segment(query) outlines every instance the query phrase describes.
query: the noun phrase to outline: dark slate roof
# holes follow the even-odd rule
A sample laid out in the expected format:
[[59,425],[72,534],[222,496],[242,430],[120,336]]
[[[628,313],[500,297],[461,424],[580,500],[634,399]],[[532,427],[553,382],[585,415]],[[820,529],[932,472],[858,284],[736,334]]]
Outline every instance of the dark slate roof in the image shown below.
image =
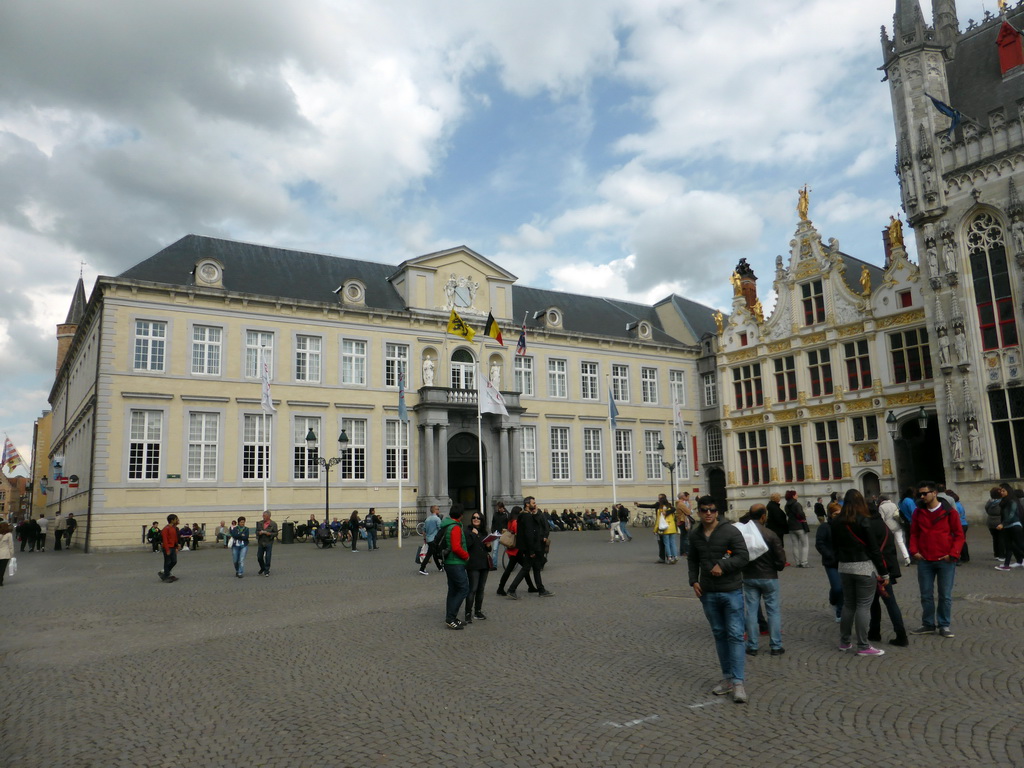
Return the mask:
[[[986,127],[989,123],[989,113],[1001,107],[1005,109],[1008,122],[1017,118],[1017,101],[1024,97],[1024,72],[1004,80],[1001,75],[996,40],[1003,21],[997,18],[962,34],[957,42],[954,59],[946,65],[951,106]],[[1018,7],[1009,12],[1008,20],[1018,31],[1024,23],[1024,8]],[[962,137],[962,126],[957,133]]]
[[[404,301],[388,280],[396,271],[395,265],[371,262],[193,235],[188,235],[119,275],[123,279],[179,286],[194,285],[192,270],[201,258],[216,258],[224,267],[223,290],[254,295],[336,304],[339,300],[333,291],[349,278],[359,279],[366,287],[367,307],[398,311],[405,311]],[[514,323],[521,324],[523,314],[528,312],[527,327],[539,328],[542,323],[533,319],[533,313],[556,306],[563,312],[563,330],[621,338],[632,338],[626,324],[644,320],[652,326],[652,340],[665,343],[681,343],[664,330],[653,306],[612,299],[512,285]],[[714,329],[713,310],[680,297],[674,297],[674,304],[699,340],[703,332]]]
[[174,285],[193,285],[192,271],[197,261],[203,258],[215,258],[224,266],[223,285],[226,291],[317,302],[338,303],[338,297],[333,292],[349,278],[360,279],[366,286],[366,304],[371,307],[399,311],[405,309],[402,299],[387,279],[396,269],[391,265],[192,235],[188,235],[123,273],[120,278]]
[[850,290],[859,295],[862,291],[860,280],[862,266],[867,266],[871,280],[872,293],[880,286],[884,278],[884,269],[875,265],[844,253],[839,252],[845,266],[844,273],[844,279]]
[[[672,293],[666,300],[671,302],[684,321],[689,327],[695,339],[700,339],[706,334],[717,335],[717,327],[714,321],[714,315],[716,310]],[[728,321],[728,315],[723,313],[724,321]]]
[[65,325],[79,325],[84,317],[87,301],[82,277],[80,277],[77,283],[71,304],[66,318],[64,322]]

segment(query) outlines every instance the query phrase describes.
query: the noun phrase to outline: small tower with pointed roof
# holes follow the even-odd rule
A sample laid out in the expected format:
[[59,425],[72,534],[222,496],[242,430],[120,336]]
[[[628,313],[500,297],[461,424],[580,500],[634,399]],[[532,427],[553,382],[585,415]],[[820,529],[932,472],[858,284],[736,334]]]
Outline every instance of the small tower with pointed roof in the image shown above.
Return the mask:
[[57,326],[57,351],[55,373],[59,374],[67,355],[76,332],[84,316],[87,302],[85,292],[83,279],[81,275],[76,286],[72,301],[65,321]]

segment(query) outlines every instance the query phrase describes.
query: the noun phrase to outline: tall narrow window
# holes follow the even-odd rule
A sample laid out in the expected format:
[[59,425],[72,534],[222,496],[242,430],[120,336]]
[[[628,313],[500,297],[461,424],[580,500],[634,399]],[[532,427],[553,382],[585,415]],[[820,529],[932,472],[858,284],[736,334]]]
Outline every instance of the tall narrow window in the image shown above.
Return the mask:
[[676,431],[674,434],[674,439],[673,443],[675,455],[674,459],[677,463],[676,472],[676,476],[681,480],[685,480],[690,478],[690,453],[689,448],[691,439],[689,433]]
[[634,476],[633,469],[632,434],[631,430],[620,429],[615,430],[615,468],[617,480],[632,480]]
[[134,370],[155,371],[163,371],[165,364],[166,323],[162,322],[142,320],[135,320],[134,356]]
[[735,400],[735,408],[740,409],[763,405],[763,392],[761,374],[761,367],[759,363],[738,366],[732,369]]
[[363,419],[343,419],[342,427],[349,438],[348,448],[342,451],[341,474],[342,479],[366,480],[367,421]]
[[385,386],[398,388],[398,378],[400,374],[406,376],[405,380],[408,385],[408,370],[409,349],[408,345],[387,343],[385,346]]
[[469,390],[475,389],[475,369],[476,363],[472,354],[463,348],[454,352],[451,357],[451,385],[452,389]]
[[295,380],[299,382],[319,383],[321,372],[321,337],[298,335],[296,339],[295,362]]
[[[320,419],[315,417],[295,417],[293,427],[293,479],[298,480],[319,479],[319,465],[317,461],[320,455],[320,446],[325,442],[320,423]],[[306,443],[306,437],[311,429],[318,438],[320,444],[310,449]]]
[[766,430],[753,430],[755,431],[737,433],[737,441],[742,485],[754,485],[767,484],[770,480],[770,472],[768,458]]
[[587,400],[596,400],[599,398],[598,373],[598,364],[591,362],[583,362],[581,365],[581,398]]
[[723,459],[722,437],[720,428],[716,426],[712,426],[707,431],[705,437],[705,443],[707,459],[708,463],[721,463]]
[[846,364],[848,390],[853,391],[871,388],[872,382],[868,341],[863,339],[858,341],[845,343],[844,348]]
[[532,426],[522,426],[520,435],[521,441],[521,448],[520,452],[522,481],[527,482],[535,482],[537,479],[537,446],[536,427]]
[[998,221],[988,212],[977,215],[972,221],[967,236],[967,243],[983,350],[989,350],[1014,346],[1018,344],[1018,335],[1010,275],[1008,269],[1003,231]]
[[703,401],[705,408],[718,405],[717,392],[717,378],[715,372],[702,374],[703,396]]
[[1006,478],[1020,478],[1024,472],[1024,388],[1017,387],[1008,389],[993,390],[988,392],[993,434],[999,466],[999,476]]
[[659,402],[657,369],[645,367],[641,369],[642,402],[649,404],[656,404]]
[[218,376],[221,372],[222,329],[218,327],[204,326],[197,325],[192,328],[192,359],[191,372],[195,375],[203,375]]
[[561,359],[548,359],[548,393],[550,397],[559,398],[567,398],[567,364],[565,360]]
[[268,475],[268,456],[269,435],[272,431],[272,417],[261,414],[245,414],[243,422],[242,468],[242,478],[248,480],[262,479]]
[[661,456],[658,452],[657,448],[658,444],[662,439],[662,432],[654,430],[645,430],[644,435],[644,441],[646,472],[648,480],[663,480],[663,469]]
[[817,451],[819,468],[819,480],[837,480],[842,478],[842,465],[839,444],[837,421],[815,422],[815,446]]
[[803,452],[800,426],[779,426],[780,441],[783,463],[783,477],[785,482],[802,482],[805,478]]
[[629,367],[625,365],[612,364],[612,393],[614,398],[617,403],[629,402]]
[[405,424],[398,420],[388,419],[385,423],[385,476],[387,480],[398,480],[398,473],[399,455],[401,455],[402,477],[403,481],[409,479],[408,463],[409,459],[408,443],[409,439],[409,424]]
[[775,374],[777,402],[786,402],[796,400],[798,396],[795,366],[795,356],[790,355],[782,358],[778,358],[773,361]]
[[669,381],[672,400],[675,405],[680,406],[686,406],[685,372],[680,370],[673,370],[669,372]]
[[802,303],[804,315],[804,325],[808,326],[825,321],[825,310],[823,290],[823,284],[821,280],[816,280],[801,285]]
[[217,479],[218,446],[219,442],[219,415],[215,413],[201,413],[189,413],[187,471],[187,480],[207,481]]
[[266,362],[271,378],[273,377],[273,348],[274,336],[271,332],[246,331],[245,364],[245,377],[250,378],[261,378],[261,363]]
[[551,474],[552,480],[570,480],[570,460],[569,427],[551,427],[550,432],[551,458]]
[[355,385],[362,386],[366,384],[366,342],[352,339],[342,339],[342,369],[341,384],[346,385]]
[[158,480],[160,476],[160,466],[162,435],[162,411],[132,410],[130,416],[130,424],[128,480]]
[[583,430],[584,444],[584,464],[586,480],[599,480],[603,479],[602,464],[602,429],[586,428]]
[[808,351],[807,357],[811,388],[811,396],[818,397],[824,395],[829,395],[833,393],[833,382],[830,358],[830,350],[826,349]]
[[515,388],[523,395],[531,396],[535,394],[534,387],[534,359],[531,357],[516,355],[514,359],[513,372]]
[[924,328],[891,333],[889,337],[894,380],[897,383],[926,380],[932,378],[932,364],[927,332]]

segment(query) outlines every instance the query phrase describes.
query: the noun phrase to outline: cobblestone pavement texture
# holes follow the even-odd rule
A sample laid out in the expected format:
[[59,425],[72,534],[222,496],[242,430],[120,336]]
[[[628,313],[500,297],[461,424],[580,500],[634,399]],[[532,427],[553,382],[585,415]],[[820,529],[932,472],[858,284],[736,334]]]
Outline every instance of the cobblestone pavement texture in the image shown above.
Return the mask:
[[[786,569],[782,582],[785,656],[747,658],[747,705],[709,693],[719,678],[708,623],[686,583],[686,564],[656,565],[654,537],[641,529],[632,543],[608,544],[606,533],[556,533],[544,581],[557,596],[543,600],[522,590],[518,602],[496,597],[496,573],[488,580],[483,620],[455,633],[442,624],[446,577],[431,568],[429,579],[416,574],[412,541],[399,551],[394,540],[383,541],[378,551],[316,550],[312,544],[276,545],[271,578],[259,577],[251,546],[244,580],[235,578],[227,550],[211,547],[179,555],[176,584],[159,582],[160,555],[148,552],[84,555],[79,552],[18,553],[19,571],[0,591],[0,660],[3,670],[0,765],[22,768],[149,766],[587,766],[1024,766],[1021,723],[1024,718],[1024,569],[995,572],[984,530],[971,531],[974,560],[957,570],[952,639],[914,635],[908,649],[890,646],[891,630],[883,631],[884,658],[866,658],[839,651],[822,568]],[[912,567],[896,589],[909,628],[920,623],[916,574]]]

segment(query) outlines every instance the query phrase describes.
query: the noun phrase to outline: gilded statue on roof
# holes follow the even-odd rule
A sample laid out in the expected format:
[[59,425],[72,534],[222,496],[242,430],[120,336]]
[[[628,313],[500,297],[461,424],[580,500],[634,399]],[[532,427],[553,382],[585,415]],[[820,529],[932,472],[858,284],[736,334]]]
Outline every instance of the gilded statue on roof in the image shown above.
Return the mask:
[[801,221],[808,221],[809,203],[809,189],[805,183],[803,188],[798,191],[798,198],[797,211]]
[[892,248],[904,246],[903,231],[903,226],[901,220],[896,217],[891,215],[888,230],[889,243]]

